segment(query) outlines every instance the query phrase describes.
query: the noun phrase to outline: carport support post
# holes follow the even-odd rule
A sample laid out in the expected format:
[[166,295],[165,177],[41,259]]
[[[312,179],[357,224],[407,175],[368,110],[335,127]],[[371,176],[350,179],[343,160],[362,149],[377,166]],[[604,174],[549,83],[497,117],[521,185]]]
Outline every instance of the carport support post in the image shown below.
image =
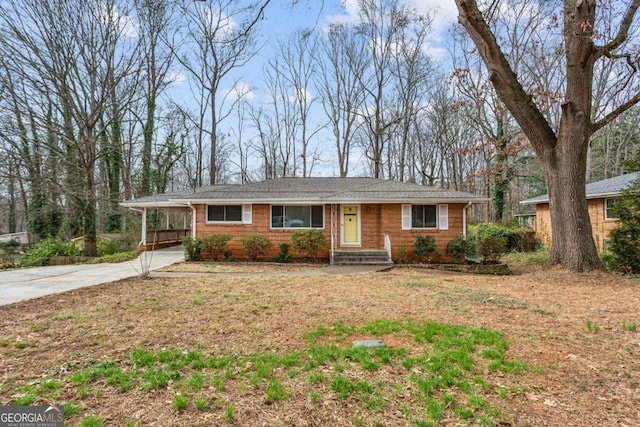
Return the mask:
[[147,224],[147,207],[143,208],[142,217],[142,227],[141,225],[142,232],[141,241],[141,245],[146,248]]

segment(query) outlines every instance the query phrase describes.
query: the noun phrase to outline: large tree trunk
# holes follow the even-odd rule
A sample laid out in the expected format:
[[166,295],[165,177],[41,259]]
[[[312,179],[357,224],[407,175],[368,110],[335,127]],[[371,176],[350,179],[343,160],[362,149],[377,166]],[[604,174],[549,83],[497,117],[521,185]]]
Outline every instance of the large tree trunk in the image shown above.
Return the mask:
[[[575,271],[598,269],[602,266],[593,240],[592,229],[587,206],[585,189],[586,179],[586,151],[583,144],[578,144],[563,140],[562,134],[558,141],[558,145],[567,149],[550,150],[541,163],[544,165],[546,179],[549,193],[552,237],[549,265],[561,265],[566,268]],[[572,135],[563,135],[567,139]],[[584,157],[585,161],[577,160]]]
[[[489,78],[496,92],[512,114],[531,143],[544,169],[549,191],[552,238],[550,265],[558,264],[571,270],[579,271],[597,269],[602,267],[593,239],[585,192],[587,155],[590,136],[597,130],[640,101],[640,93],[633,96],[598,122],[592,122],[592,91],[594,63],[605,56],[616,59],[613,53],[627,38],[640,2],[636,1],[629,5],[620,24],[618,35],[607,44],[599,47],[594,45],[596,0],[564,0],[563,26],[566,88],[562,104],[562,116],[556,133],[535,103],[530,91],[525,90],[479,8],[477,0],[456,0],[459,13],[459,21],[465,28],[474,42],[488,70]],[[484,11],[491,13],[491,8]]]

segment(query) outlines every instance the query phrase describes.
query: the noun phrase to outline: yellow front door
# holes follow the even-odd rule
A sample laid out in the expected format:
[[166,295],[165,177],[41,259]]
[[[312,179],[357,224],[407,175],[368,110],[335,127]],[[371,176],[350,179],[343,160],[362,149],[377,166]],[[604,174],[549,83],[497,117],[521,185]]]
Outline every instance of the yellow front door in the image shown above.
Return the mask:
[[342,244],[347,245],[359,245],[359,231],[358,206],[343,206],[342,220],[342,224],[343,234]]

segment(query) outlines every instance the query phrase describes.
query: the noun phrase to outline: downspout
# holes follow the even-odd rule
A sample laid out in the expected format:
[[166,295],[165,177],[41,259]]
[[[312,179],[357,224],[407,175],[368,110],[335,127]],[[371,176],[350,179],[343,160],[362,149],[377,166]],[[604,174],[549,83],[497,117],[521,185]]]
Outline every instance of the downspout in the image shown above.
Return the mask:
[[472,206],[472,201],[469,201],[467,205],[463,208],[463,236],[466,241],[467,235],[467,209]]

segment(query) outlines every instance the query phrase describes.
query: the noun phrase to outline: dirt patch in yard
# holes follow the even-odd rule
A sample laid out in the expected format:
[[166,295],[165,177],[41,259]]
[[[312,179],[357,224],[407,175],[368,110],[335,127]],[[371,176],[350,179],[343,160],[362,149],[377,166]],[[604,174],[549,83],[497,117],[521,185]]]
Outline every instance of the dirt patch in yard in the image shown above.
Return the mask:
[[[515,275],[498,277],[399,267],[387,272],[342,276],[287,277],[269,274],[262,277],[210,277],[131,279],[0,307],[0,404],[54,404],[71,403],[70,425],[80,425],[82,418],[97,417],[107,426],[262,425],[334,426],[349,425],[493,425],[538,426],[637,425],[640,418],[640,331],[640,283],[605,273],[573,274],[560,270],[510,266]],[[423,323],[460,326],[459,334],[498,330],[508,345],[504,358],[526,367],[518,372],[491,368],[476,351],[468,382],[481,385],[469,392],[462,381],[435,389],[432,400],[445,402],[437,415],[430,414],[429,401],[419,402],[418,386],[407,378],[429,378],[414,362],[437,351],[429,341],[420,341],[399,325]],[[319,349],[348,348],[353,340],[382,338],[390,349],[391,362],[374,364],[372,369],[356,362],[359,352],[310,366],[307,359]],[[173,365],[164,384],[150,383],[145,356],[171,367],[173,351],[182,351],[189,365]],[[92,367],[115,367],[136,375],[111,382]],[[384,332],[372,332],[371,322],[384,322]],[[262,378],[260,367],[273,359],[270,371]],[[78,373],[93,373],[96,378],[82,379]],[[486,403],[473,404],[474,395]],[[342,389],[339,379],[351,381]]]

